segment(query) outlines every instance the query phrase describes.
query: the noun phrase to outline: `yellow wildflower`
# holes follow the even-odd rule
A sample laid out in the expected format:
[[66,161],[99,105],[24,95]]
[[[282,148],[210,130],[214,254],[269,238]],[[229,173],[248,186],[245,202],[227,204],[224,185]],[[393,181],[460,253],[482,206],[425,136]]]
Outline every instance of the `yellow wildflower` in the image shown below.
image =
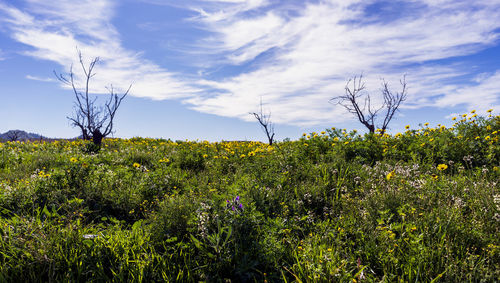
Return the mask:
[[133,163],[133,167],[138,168],[141,166],[139,163]]
[[439,171],[443,171],[447,169],[448,167],[448,165],[444,164],[439,164],[437,167],[437,168]]
[[386,175],[386,179],[389,181],[395,174],[395,171],[394,170],[392,171]]

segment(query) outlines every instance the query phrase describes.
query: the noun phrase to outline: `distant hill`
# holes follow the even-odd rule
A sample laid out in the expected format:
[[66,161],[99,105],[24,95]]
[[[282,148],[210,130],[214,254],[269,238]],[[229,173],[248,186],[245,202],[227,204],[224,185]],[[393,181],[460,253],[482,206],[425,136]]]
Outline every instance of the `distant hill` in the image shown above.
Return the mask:
[[25,131],[19,130],[10,130],[8,131],[0,134],[0,140],[3,141],[19,141],[34,140],[47,139],[47,138],[41,135],[34,133],[29,133]]

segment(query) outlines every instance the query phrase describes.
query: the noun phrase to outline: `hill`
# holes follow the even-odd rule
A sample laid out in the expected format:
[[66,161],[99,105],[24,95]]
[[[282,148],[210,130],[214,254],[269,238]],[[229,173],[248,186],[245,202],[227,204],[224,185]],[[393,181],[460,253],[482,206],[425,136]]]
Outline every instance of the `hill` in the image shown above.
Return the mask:
[[0,141],[17,141],[36,140],[45,139],[47,138],[43,136],[35,133],[31,133],[21,130],[10,130],[6,132],[1,134],[0,135]]

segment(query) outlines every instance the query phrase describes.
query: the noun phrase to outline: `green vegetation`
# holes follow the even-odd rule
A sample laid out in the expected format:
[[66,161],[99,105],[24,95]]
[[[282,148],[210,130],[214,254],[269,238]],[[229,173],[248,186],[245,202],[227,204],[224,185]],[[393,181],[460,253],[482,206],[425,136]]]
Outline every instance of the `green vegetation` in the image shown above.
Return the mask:
[[363,136],[337,129],[329,129],[321,133],[304,134],[299,140],[278,142],[271,146],[257,142],[178,142],[137,138],[127,140],[105,139],[98,154],[85,141],[9,142],[0,144],[0,281],[33,282],[62,281],[129,282],[180,281],[287,282],[392,281],[444,282],[500,281],[500,171],[500,116],[477,117],[473,112],[456,123],[453,128],[423,126],[394,136],[371,134]]

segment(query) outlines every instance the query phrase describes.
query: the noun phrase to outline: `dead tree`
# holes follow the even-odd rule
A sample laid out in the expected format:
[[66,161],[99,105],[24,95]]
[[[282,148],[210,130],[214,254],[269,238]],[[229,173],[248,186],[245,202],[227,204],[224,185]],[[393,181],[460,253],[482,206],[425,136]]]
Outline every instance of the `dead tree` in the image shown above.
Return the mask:
[[267,137],[269,145],[272,145],[274,141],[275,132],[274,131],[274,125],[271,121],[271,113],[269,112],[268,114],[264,114],[262,105],[262,101],[261,99],[260,106],[260,111],[259,113],[253,112],[249,113],[251,114],[256,118],[260,125],[262,129],[265,133]]
[[[379,127],[381,134],[385,133],[391,120],[393,119],[394,115],[398,110],[402,102],[406,100],[407,96],[407,86],[405,76],[400,81],[402,88],[401,92],[392,92],[389,88],[388,83],[382,78],[382,93],[384,101],[380,108],[373,108],[371,104],[371,99],[370,94],[364,93],[365,85],[362,81],[362,74],[358,78],[356,75],[353,79],[349,79],[345,87],[345,95],[340,96],[330,99],[341,105],[351,113],[368,129],[370,133],[374,133],[376,128],[375,121],[380,111],[385,112],[383,122]],[[360,105],[362,100],[363,106]]]
[[73,66],[71,66],[70,71],[67,77],[61,74],[54,73],[59,80],[65,84],[70,85],[76,98],[73,116],[67,117],[73,126],[80,128],[82,139],[87,140],[92,140],[95,145],[100,146],[103,139],[113,132],[114,120],[116,113],[122,101],[128,94],[132,85],[122,94],[118,95],[115,91],[112,85],[106,88],[109,92],[110,96],[104,105],[97,105],[97,96],[92,97],[89,93],[90,87],[90,79],[95,76],[94,67],[99,61],[99,57],[93,58],[87,68],[84,64],[80,50],[78,50],[79,62],[83,72],[85,84],[81,89],[75,84],[75,75],[73,71]]

